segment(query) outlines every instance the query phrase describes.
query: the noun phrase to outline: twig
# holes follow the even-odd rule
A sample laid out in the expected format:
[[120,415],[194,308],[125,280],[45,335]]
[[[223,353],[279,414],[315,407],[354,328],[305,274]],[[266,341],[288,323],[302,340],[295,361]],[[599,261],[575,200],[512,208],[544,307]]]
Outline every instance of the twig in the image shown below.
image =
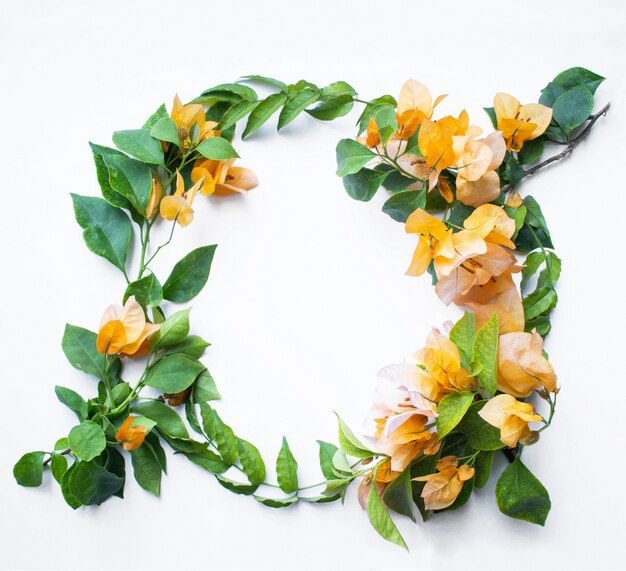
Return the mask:
[[[72,451],[69,448],[65,450],[60,452],[57,452],[57,454],[64,455],[66,455],[70,453]],[[50,454],[50,456],[43,462],[43,466],[44,466],[48,465],[51,461],[52,457],[52,454]]]
[[[578,135],[568,143],[565,149],[556,155],[552,156],[524,172],[521,179],[534,174],[541,169],[551,164],[567,157],[572,153],[574,149],[589,133],[594,124],[599,118],[607,113],[610,107],[610,101],[597,113],[591,116],[589,122]],[[511,190],[512,186],[510,183],[501,188],[502,192],[506,192]]]

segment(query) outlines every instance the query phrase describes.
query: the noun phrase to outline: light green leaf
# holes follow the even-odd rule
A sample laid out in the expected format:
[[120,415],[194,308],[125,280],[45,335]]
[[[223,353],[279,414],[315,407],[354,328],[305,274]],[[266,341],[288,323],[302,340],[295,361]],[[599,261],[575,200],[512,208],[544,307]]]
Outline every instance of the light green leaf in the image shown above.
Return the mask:
[[505,446],[500,439],[500,430],[484,421],[478,414],[488,401],[484,400],[471,405],[468,411],[458,426],[458,431],[463,434],[469,446],[475,450],[487,451],[498,450]]
[[195,403],[205,402],[220,399],[221,397],[214,380],[206,368],[197,378],[194,383],[193,398]]
[[163,294],[164,298],[170,301],[181,303],[189,301],[199,293],[207,282],[215,250],[217,245],[211,245],[198,248],[189,253],[175,265],[170,275],[163,286]]
[[298,465],[290,449],[286,438],[283,436],[282,446],[277,458],[276,465],[277,478],[280,489],[287,494],[295,493],[298,489],[298,478],[297,473]]
[[244,471],[251,484],[260,484],[264,482],[266,477],[266,470],[264,462],[257,448],[249,442],[242,439],[238,439],[237,442],[239,458]]
[[496,497],[499,509],[505,514],[513,518],[519,519],[543,526],[545,522],[551,507],[551,502],[547,490],[518,458],[506,468],[498,480],[496,487]]
[[453,392],[443,397],[437,407],[438,416],[436,421],[437,429],[437,436],[440,441],[442,439],[457,426],[462,419],[472,403],[474,399],[474,393],[468,392]]
[[258,103],[257,101],[242,100],[242,101],[236,103],[227,110],[219,123],[219,129],[224,131],[233,126],[242,118],[244,117],[254,110]]
[[[170,347],[166,352],[166,354],[182,353],[190,357],[198,359],[202,356],[205,350],[210,344],[199,336],[195,335],[189,335],[180,342]],[[202,376],[204,373],[208,374],[208,371],[201,373]]]
[[333,444],[318,440],[319,450],[319,458],[321,471],[327,480],[335,479],[337,477],[333,468],[334,467],[333,458],[339,449]]
[[64,404],[74,412],[80,421],[86,420],[88,411],[86,401],[76,392],[68,388],[57,385],[55,388],[56,395],[59,401]]
[[481,365],[482,369],[478,376],[481,384],[491,397],[495,394],[497,387],[497,363],[498,349],[499,327],[498,314],[494,313],[491,319],[477,333],[474,341],[473,354],[473,360]]
[[290,496],[292,497],[278,499],[274,498],[266,498],[259,496],[254,495],[254,499],[268,507],[275,508],[281,508],[288,507],[292,505],[298,501],[298,496]]
[[151,307],[157,307],[163,302],[163,294],[162,287],[158,280],[152,273],[144,277],[129,284],[124,294],[124,304],[130,295],[134,295],[138,303],[144,308]]
[[151,367],[145,377],[145,384],[149,386],[165,392],[174,394],[182,391],[189,387],[204,369],[204,365],[198,361],[182,354],[169,355],[164,357]]
[[[101,379],[105,376],[106,363],[105,356],[99,353],[96,348],[96,334],[86,329],[74,325],[66,324],[62,342],[62,348],[65,355],[72,366],[77,369],[89,374],[94,375]],[[118,363],[119,360],[116,355],[113,359],[114,363]]]
[[348,114],[354,106],[354,95],[345,94],[323,99],[321,103],[312,109],[307,109],[306,113],[319,120],[326,121],[330,121]]
[[376,156],[372,151],[355,140],[351,139],[343,139],[338,144],[336,150],[336,156],[338,168],[336,174],[341,177],[358,172]]
[[163,152],[160,141],[150,135],[150,131],[143,129],[137,129],[135,130],[127,130],[114,132],[112,136],[112,140],[119,149],[145,163],[165,166]]
[[229,141],[221,137],[210,137],[200,143],[197,147],[197,151],[205,157],[210,159],[219,160],[225,160],[233,158],[238,158],[239,156]]
[[125,273],[125,265],[132,235],[132,225],[126,214],[121,210],[113,206],[103,199],[96,197],[90,197],[71,194],[73,202],[76,220],[83,230],[83,238],[88,248],[95,254],[105,258]]
[[20,486],[29,487],[37,487],[41,485],[43,472],[43,462],[45,454],[43,451],[25,453],[15,465],[13,470],[13,474],[16,481]]
[[174,438],[185,439],[189,439],[189,435],[181,418],[173,409],[158,401],[149,400],[137,403],[133,405],[132,410],[134,412],[148,418],[157,424],[159,430]]
[[67,470],[68,466],[67,460],[65,456],[57,453],[52,453],[51,458],[50,466],[52,475],[56,481],[60,484],[63,476]]
[[261,127],[285,102],[288,97],[282,93],[276,93],[269,96],[258,104],[251,112],[244,131],[242,135],[242,139],[246,139],[249,135]]
[[555,290],[551,286],[547,287],[542,287],[523,299],[523,303],[525,318],[527,322],[532,320],[549,311],[555,307],[558,302],[558,297]]
[[151,336],[149,343],[152,351],[176,346],[180,343],[187,337],[190,328],[189,321],[189,315],[190,309],[184,309],[173,314],[162,323],[160,328],[156,333]]
[[367,449],[368,448],[359,441],[350,429],[336,413],[339,425],[339,442],[341,449],[347,454],[359,458],[367,458],[375,456],[375,453]]
[[402,547],[408,551],[408,547],[402,537],[393,521],[389,515],[378,493],[377,486],[372,485],[367,500],[366,509],[370,522],[376,531],[385,539]]
[[87,420],[71,429],[68,436],[69,446],[74,454],[83,461],[88,462],[98,456],[106,448],[106,437],[104,432],[100,426],[94,422]]
[[150,135],[158,140],[168,142],[180,147],[180,141],[178,135],[178,129],[176,124],[169,116],[159,119],[150,130]]
[[259,75],[247,75],[242,77],[237,81],[242,82],[248,82],[257,83],[271,87],[274,87],[282,91],[287,89],[287,85],[283,82],[279,80],[272,78]]
[[159,496],[162,470],[160,463],[153,449],[148,443],[144,442],[141,446],[130,452],[133,469],[135,479],[142,488],[157,496]]
[[246,484],[234,481],[225,477],[220,475],[216,475],[216,478],[221,485],[228,490],[234,493],[245,495],[252,495],[260,485],[256,484]]
[[462,360],[464,360],[464,366],[466,369],[473,359],[473,349],[475,334],[475,318],[473,313],[466,311],[461,319],[458,320],[451,330],[449,336],[450,340],[455,344],[461,353]]

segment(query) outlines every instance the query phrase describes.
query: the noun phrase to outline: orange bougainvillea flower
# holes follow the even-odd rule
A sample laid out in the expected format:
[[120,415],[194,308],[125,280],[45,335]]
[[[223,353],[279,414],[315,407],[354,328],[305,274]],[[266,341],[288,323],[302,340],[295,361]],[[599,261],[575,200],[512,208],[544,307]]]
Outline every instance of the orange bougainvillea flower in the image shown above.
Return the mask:
[[396,472],[402,472],[419,454],[431,455],[437,452],[441,443],[437,438],[436,433],[431,432],[427,426],[429,420],[426,416],[418,415],[412,415],[387,436],[385,434],[386,419],[378,419],[376,433],[377,445],[381,452],[391,457],[390,469]]
[[378,125],[377,124],[374,117],[370,117],[367,130],[367,135],[365,143],[368,148],[373,148],[380,144],[381,142]]
[[217,123],[206,120],[205,113],[203,106],[199,104],[191,104],[183,105],[177,94],[174,99],[171,113],[171,117],[174,121],[178,129],[178,137],[182,145],[187,146],[190,144],[192,132],[195,126],[198,130],[194,139],[200,141],[213,136],[219,136],[220,132],[215,130]]
[[518,289],[511,279],[509,288],[503,291],[498,293],[491,299],[485,303],[480,303],[473,301],[469,301],[465,304],[471,308],[475,316],[476,324],[476,328],[479,329],[485,325],[492,317],[495,312],[498,316],[499,332],[501,334],[524,331],[525,323],[525,316],[521,297]]
[[194,212],[191,206],[198,190],[203,182],[203,178],[199,179],[189,190],[185,192],[184,187],[184,179],[177,170],[176,175],[176,189],[174,195],[165,196],[161,201],[160,206],[160,213],[163,218],[172,221],[176,221],[182,228],[188,225],[193,221]]
[[498,389],[517,397],[528,397],[532,391],[541,389],[543,387],[550,392],[555,392],[557,379],[552,366],[543,354],[543,340],[538,333],[512,332],[500,336],[498,356]]
[[415,478],[412,480],[416,481],[427,482],[420,496],[424,499],[425,507],[428,510],[437,510],[446,508],[453,504],[463,488],[463,483],[474,476],[475,470],[467,464],[458,467],[458,463],[459,459],[455,456],[447,456],[440,459],[437,464],[437,473]]
[[431,119],[434,109],[447,95],[439,95],[433,104],[432,96],[429,90],[425,85],[418,81],[410,78],[402,87],[397,102],[397,121],[398,125],[397,136],[401,139],[407,139],[413,135],[424,119]]
[[147,431],[145,426],[132,426],[135,419],[133,416],[129,416],[124,422],[116,433],[115,437],[118,442],[122,443],[124,450],[131,451],[140,447],[144,441]]
[[414,253],[412,262],[406,273],[412,276],[418,276],[424,273],[433,259],[442,256],[451,259],[454,255],[454,246],[452,236],[452,230],[448,228],[442,221],[431,215],[422,209],[416,209],[408,218],[405,225],[406,232],[419,235],[418,243]]
[[152,183],[152,187],[150,196],[148,204],[146,208],[146,218],[150,219],[155,212],[163,194],[162,186],[160,180],[154,177],[153,176]]
[[446,394],[453,391],[472,391],[475,387],[475,381],[469,377],[466,371],[461,367],[459,350],[451,340],[440,333],[438,329],[433,329],[427,338],[426,347],[413,354],[417,361],[423,364],[426,369],[439,385],[439,393],[435,400],[439,401]]
[[209,159],[198,159],[195,163],[191,174],[191,178],[194,183],[198,183],[202,179],[203,181],[200,187],[200,193],[204,195],[226,195],[236,193],[241,193],[255,188],[258,184],[258,179],[255,173],[249,169],[241,167],[233,167],[235,159],[221,161]]
[[494,99],[494,108],[496,116],[498,129],[502,132],[507,145],[507,149],[516,152],[521,149],[525,141],[532,140],[543,134],[550,124],[552,117],[552,109],[541,104],[533,103],[523,105],[514,97],[505,93],[497,93]]
[[531,433],[528,423],[543,420],[540,415],[535,414],[533,406],[528,403],[517,401],[516,398],[508,394],[502,394],[491,398],[478,414],[489,424],[500,429],[501,434],[500,438],[503,443],[510,447],[515,447],[520,440],[524,441]]
[[457,162],[458,174],[456,181],[457,198],[466,205],[476,207],[492,202],[500,195],[500,179],[496,169],[502,164],[506,151],[506,145],[501,133],[497,131],[480,140],[468,140]]
[[130,295],[123,307],[116,305],[110,305],[103,315],[96,341],[97,350],[103,354],[120,354],[131,357],[144,354],[147,350],[147,341],[150,336],[159,329],[160,325],[150,323],[146,321],[144,310],[134,297]]

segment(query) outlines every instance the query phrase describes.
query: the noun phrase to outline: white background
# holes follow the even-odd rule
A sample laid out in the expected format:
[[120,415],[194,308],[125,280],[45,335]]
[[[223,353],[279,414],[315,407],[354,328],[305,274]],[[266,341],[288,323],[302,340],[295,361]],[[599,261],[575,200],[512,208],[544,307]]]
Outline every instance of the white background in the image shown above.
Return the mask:
[[[626,14],[623,2],[310,2],[279,1],[165,2],[25,2],[3,2],[0,23],[1,124],[0,153],[2,173],[0,377],[2,381],[0,566],[10,569],[424,569],[624,569],[623,543],[625,526],[624,333],[624,90]],[[112,266],[86,251],[67,193],[98,194],[88,140],[108,145],[113,130],[139,127],[151,112],[178,92],[187,101],[207,87],[256,72],[293,82],[303,77],[322,85],[342,78],[354,84],[365,99],[397,91],[408,76],[428,83],[434,94],[451,93],[441,110],[456,113],[465,106],[476,124],[489,127],[483,110],[500,89],[532,102],[555,73],[574,65],[586,66],[610,78],[597,92],[598,106],[611,99],[614,106],[570,159],[524,183],[523,191],[539,198],[564,265],[548,348],[563,388],[554,425],[524,459],[549,490],[554,506],[544,529],[504,517],[494,504],[494,482],[474,495],[466,508],[414,526],[407,520],[397,522],[411,549],[409,554],[377,537],[351,491],[344,506],[336,504],[272,510],[224,490],[207,473],[172,455],[159,500],[128,481],[125,500],[112,499],[99,508],[71,511],[48,479],[38,491],[16,487],[10,470],[24,451],[48,448],[74,424],[73,415],[55,400],[53,386],[60,383],[91,396],[96,383],[68,366],[59,346],[65,321],[95,329],[106,305],[120,300],[124,284]],[[300,464],[300,481],[318,481],[316,438],[335,440],[335,409],[357,429],[368,407],[377,369],[401,360],[422,345],[429,329],[460,314],[438,302],[427,278],[404,277],[415,241],[380,210],[384,192],[367,205],[351,201],[335,174],[334,146],[339,138],[352,136],[356,113],[328,125],[301,117],[277,136],[274,122],[239,148],[243,164],[256,170],[262,185],[243,199],[197,200],[195,223],[175,234],[175,244],[156,267],[164,277],[176,259],[200,244],[220,243],[207,288],[193,303],[192,330],[213,342],[205,359],[224,397],[218,409],[241,436],[255,442],[271,465],[285,433]]]

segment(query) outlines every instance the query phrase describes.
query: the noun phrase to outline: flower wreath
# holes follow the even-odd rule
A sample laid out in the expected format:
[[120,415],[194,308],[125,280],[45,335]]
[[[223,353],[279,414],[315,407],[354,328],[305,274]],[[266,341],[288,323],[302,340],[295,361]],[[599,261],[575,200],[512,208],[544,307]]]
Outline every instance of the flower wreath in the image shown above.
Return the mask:
[[[300,500],[321,503],[343,499],[350,483],[360,479],[358,496],[374,528],[385,538],[407,548],[388,511],[415,519],[416,507],[425,521],[431,513],[457,509],[489,480],[495,450],[504,452],[510,463],[497,479],[496,504],[505,515],[543,525],[550,509],[549,493],[521,461],[523,447],[533,445],[553,420],[558,390],[556,376],[542,346],[558,296],[554,288],[562,267],[538,202],[530,196],[520,197],[516,190],[523,179],[571,153],[610,106],[593,115],[594,93],[604,78],[581,67],[560,72],[542,91],[539,103],[522,104],[510,94],[498,93],[487,112],[495,130],[481,139],[482,129],[470,124],[468,112],[433,119],[434,109],[445,96],[436,98],[417,80],[406,81],[396,101],[390,94],[363,102],[351,86],[342,81],[320,88],[304,80],[291,85],[263,76],[247,76],[237,83],[214,86],[185,106],[176,96],[170,114],[163,105],[138,129],[115,132],[112,138],[117,149],[91,144],[102,197],[71,195],[77,220],[88,248],[117,267],[127,281],[122,304],[107,307],[97,333],[67,324],[61,346],[71,365],[98,380],[97,395],[87,400],[69,388],[55,386],[56,397],[77,415],[78,423],[48,451],[27,452],[16,464],[13,473],[20,486],[40,486],[44,469],[48,467],[71,508],[100,504],[112,496],[123,497],[126,473],[124,449],[129,454],[137,484],[157,496],[167,461],[162,442],[211,474],[228,490],[249,496],[269,507],[286,507]],[[241,138],[246,139],[277,111],[279,131],[304,111],[318,120],[331,120],[349,113],[357,102],[366,105],[358,120],[358,139],[342,139],[337,146],[338,174],[352,199],[369,201],[381,186],[391,193],[382,210],[418,238],[407,275],[430,274],[441,301],[465,307],[464,316],[445,333],[434,328],[412,362],[382,369],[371,414],[372,434],[364,443],[339,419],[339,446],[319,441],[322,482],[312,486],[300,486],[296,461],[285,438],[276,461],[277,483],[267,482],[264,460],[255,445],[237,436],[210,403],[220,397],[214,381],[200,358],[209,343],[190,333],[189,308],[166,315],[163,303],[187,303],[202,290],[208,278],[216,245],[203,246],[182,257],[162,284],[151,270],[151,263],[172,238],[176,226],[188,226],[194,219],[193,203],[199,195],[242,193],[258,185],[253,171],[233,165],[238,157],[231,143],[238,122],[248,117]],[[124,359],[143,360],[143,371],[133,384],[122,378]],[[152,227],[170,221],[170,239],[150,250]],[[139,263],[131,279],[126,259],[135,233],[139,233]],[[276,91],[261,100],[248,83],[262,84]],[[561,152],[541,161],[545,144],[565,146]],[[158,392],[147,399],[144,390],[149,387]]]

